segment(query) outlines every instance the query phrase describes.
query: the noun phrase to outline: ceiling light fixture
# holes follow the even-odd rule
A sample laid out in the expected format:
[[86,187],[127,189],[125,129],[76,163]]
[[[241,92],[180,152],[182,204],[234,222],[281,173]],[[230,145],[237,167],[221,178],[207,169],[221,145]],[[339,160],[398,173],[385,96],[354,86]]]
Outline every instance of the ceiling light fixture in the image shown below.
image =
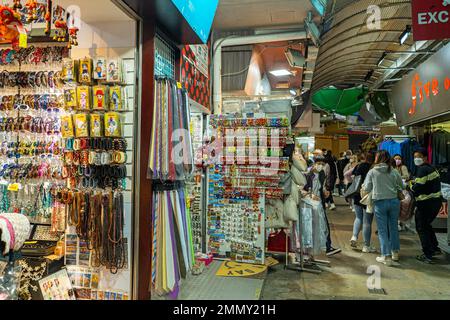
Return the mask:
[[386,57],[387,55],[386,51],[385,53],[384,51],[377,64],[379,66],[380,66]]
[[292,96],[297,96],[297,91],[294,89],[290,89],[289,91]]
[[403,45],[405,43],[409,36],[411,32],[411,26],[409,25],[407,25],[405,29],[402,33],[399,38],[400,45]]
[[291,72],[286,69],[280,69],[278,70],[274,70],[270,71],[271,74],[277,77],[287,76],[291,76],[292,74]]

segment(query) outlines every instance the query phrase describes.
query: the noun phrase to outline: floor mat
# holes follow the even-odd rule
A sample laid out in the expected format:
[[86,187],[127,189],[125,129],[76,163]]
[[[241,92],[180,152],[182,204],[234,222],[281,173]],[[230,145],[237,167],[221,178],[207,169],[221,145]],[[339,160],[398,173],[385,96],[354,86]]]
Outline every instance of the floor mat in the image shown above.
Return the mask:
[[231,261],[224,261],[220,266],[215,276],[230,277],[252,277],[262,273],[267,270],[267,265],[259,265],[242,263]]
[[235,277],[227,277],[215,276],[222,263],[221,261],[214,261],[201,275],[195,276],[190,276],[182,282],[180,294],[178,300],[259,300],[264,282],[266,272],[262,273],[263,277],[259,278]]

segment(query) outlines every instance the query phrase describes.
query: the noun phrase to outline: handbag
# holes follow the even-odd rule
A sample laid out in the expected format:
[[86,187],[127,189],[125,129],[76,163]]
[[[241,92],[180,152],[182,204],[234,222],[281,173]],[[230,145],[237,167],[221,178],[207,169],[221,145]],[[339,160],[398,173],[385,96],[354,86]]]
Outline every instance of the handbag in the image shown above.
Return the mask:
[[362,182],[362,177],[363,176],[359,175],[355,177],[352,184],[351,184],[347,190],[344,195],[345,198],[352,197],[360,192],[363,181]]
[[400,191],[397,191],[397,198],[401,201],[405,200],[405,195],[402,190],[398,190]]
[[285,200],[284,204],[284,208],[283,217],[285,222],[288,223],[291,221],[298,221],[299,217],[299,210],[297,206],[297,204],[292,196],[290,196]]

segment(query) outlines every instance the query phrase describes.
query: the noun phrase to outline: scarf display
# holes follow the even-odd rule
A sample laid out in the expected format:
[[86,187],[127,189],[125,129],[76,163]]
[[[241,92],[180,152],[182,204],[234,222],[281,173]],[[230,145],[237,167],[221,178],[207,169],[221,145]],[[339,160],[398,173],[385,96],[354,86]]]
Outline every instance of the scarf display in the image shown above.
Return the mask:
[[149,178],[154,180],[169,181],[184,181],[186,177],[192,174],[194,166],[193,161],[193,154],[192,139],[190,133],[190,113],[187,92],[183,89],[179,88],[175,82],[169,79],[159,78],[155,82],[155,101],[153,111],[153,121],[149,161]]
[[184,181],[192,175],[194,167],[193,158],[192,140],[189,128],[190,124],[190,117],[187,93],[174,81],[164,78],[156,78],[155,83],[155,100],[153,112],[153,122],[149,160],[149,178],[153,180],[153,200],[152,223],[153,228],[151,286],[154,292],[159,295],[165,295],[169,294],[171,298],[176,298],[179,293],[181,279],[185,278],[194,264],[194,252],[191,219],[188,207]]
[[190,215],[187,208],[185,198],[185,191],[181,188],[173,191],[163,190],[155,191],[153,195],[153,210],[152,214],[153,228],[152,261],[152,287],[157,294],[162,295],[168,294],[175,299],[178,296],[181,278],[186,278],[194,263],[194,254],[191,227]]

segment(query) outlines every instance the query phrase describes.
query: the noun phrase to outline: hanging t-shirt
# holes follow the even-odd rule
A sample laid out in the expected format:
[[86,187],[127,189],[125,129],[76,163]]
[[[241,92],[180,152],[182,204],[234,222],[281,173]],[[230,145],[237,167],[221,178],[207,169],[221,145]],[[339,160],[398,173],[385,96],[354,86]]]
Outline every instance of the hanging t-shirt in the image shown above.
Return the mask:
[[401,154],[401,148],[400,144],[392,140],[388,140],[381,143],[379,149],[382,150],[387,150],[391,157],[392,157],[398,154]]

